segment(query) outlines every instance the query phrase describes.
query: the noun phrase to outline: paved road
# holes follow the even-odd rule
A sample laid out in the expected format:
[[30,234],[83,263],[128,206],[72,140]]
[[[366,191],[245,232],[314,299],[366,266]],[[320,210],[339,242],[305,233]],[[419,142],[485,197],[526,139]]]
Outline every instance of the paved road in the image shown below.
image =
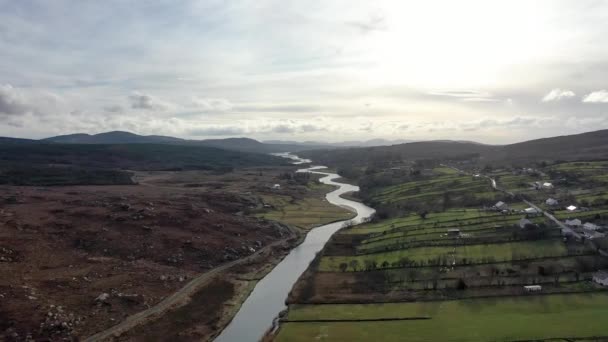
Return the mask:
[[264,247],[256,252],[244,258],[227,263],[202,274],[192,280],[176,292],[169,296],[150,308],[130,316],[120,323],[85,339],[84,342],[91,342],[104,341],[116,336],[119,336],[129,330],[143,323],[151,317],[161,315],[175,306],[183,302],[216,276],[234,266],[249,261],[255,257],[274,247],[284,243],[287,239],[282,239]]

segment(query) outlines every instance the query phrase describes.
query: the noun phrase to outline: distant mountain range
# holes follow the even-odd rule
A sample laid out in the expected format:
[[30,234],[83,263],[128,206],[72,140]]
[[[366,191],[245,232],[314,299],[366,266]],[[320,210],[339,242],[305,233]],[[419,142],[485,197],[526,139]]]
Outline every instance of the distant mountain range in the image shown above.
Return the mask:
[[506,162],[511,163],[526,163],[534,161],[608,159],[608,129],[586,133],[532,140],[519,143],[504,145],[487,145],[474,142],[444,140],[415,142],[389,146],[382,146],[359,148],[317,150],[302,152],[298,155],[311,159],[316,162],[331,165],[360,165],[367,164],[371,161],[410,159],[467,159],[476,156],[481,162],[496,163]]
[[319,163],[364,163],[368,159],[387,159],[462,158],[474,155],[489,162],[501,160],[518,161],[541,160],[608,159],[608,129],[588,133],[539,139],[508,145],[486,145],[475,142],[446,140],[407,142],[403,143],[402,140],[390,140],[378,139],[363,141],[351,141],[339,143],[331,143],[308,141],[304,142],[273,140],[261,142],[248,138],[208,139],[204,140],[190,140],[166,136],[152,135],[145,136],[121,131],[115,131],[91,135],[87,134],[74,134],[57,136],[39,140],[0,137],[0,145],[53,144],[72,145],[145,144],[194,146],[209,147],[242,152],[268,153],[283,152],[296,152]]
[[[149,135],[138,135],[133,133],[121,131],[114,131],[110,132],[102,133],[92,135],[83,133],[57,136],[39,140],[40,142],[70,144],[144,144],[148,143],[214,147],[222,149],[233,150],[245,152],[267,153],[282,152],[295,152],[310,148],[309,146],[292,144],[282,144],[262,143],[256,140],[248,138],[237,138],[194,140],[183,139],[169,136]],[[320,145],[319,148],[329,148],[332,146]]]

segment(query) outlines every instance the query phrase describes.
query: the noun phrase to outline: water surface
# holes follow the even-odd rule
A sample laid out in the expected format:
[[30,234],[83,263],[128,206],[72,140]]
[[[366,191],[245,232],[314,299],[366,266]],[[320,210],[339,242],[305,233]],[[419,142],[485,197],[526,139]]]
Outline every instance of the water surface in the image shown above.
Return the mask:
[[[253,291],[244,303],[232,321],[214,341],[219,342],[229,342],[258,341],[271,326],[278,314],[286,308],[285,301],[292,287],[302,273],[306,270],[310,263],[332,235],[343,226],[345,221],[340,221],[315,228],[308,233],[303,243],[294,249],[269,273],[261,280],[257,284]],[[361,223],[372,215],[375,210],[361,203],[345,199],[339,196],[345,193],[359,190],[358,186],[336,182],[334,179],[339,178],[338,174],[317,171],[322,168],[317,166],[297,171],[327,175],[319,180],[323,183],[338,186],[338,188],[326,195],[327,200],[333,204],[342,206],[358,214],[351,221],[355,224]],[[300,161],[288,156],[296,162]]]

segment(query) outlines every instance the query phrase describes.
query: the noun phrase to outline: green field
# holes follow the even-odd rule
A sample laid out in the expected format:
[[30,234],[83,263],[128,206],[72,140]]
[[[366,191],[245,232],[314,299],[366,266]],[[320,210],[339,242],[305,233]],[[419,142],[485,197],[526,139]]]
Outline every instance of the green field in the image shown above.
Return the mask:
[[320,320],[396,318],[428,316],[432,319],[423,320],[344,322],[325,322],[315,323],[303,322],[283,323],[276,341],[312,341],[316,340],[347,341],[485,341],[541,340],[551,338],[608,336],[607,320],[605,316],[608,305],[608,294],[597,293],[593,294],[575,294],[462,300],[456,301],[378,304],[352,305],[308,305],[291,307],[288,320]]
[[[398,261],[403,258],[408,258],[409,260],[424,264],[427,260],[439,258],[445,256],[450,260],[454,260],[458,265],[465,257],[468,262],[476,263],[488,258],[493,258],[497,261],[508,261],[514,259],[520,259],[563,256],[567,255],[567,249],[563,242],[559,239],[554,239],[550,240],[528,241],[506,243],[469,245],[465,246],[422,247],[379,253],[351,256],[322,256],[319,266],[319,271],[328,271],[339,272],[341,263],[349,264],[355,259],[360,268],[364,265],[366,260],[373,260],[380,264],[386,261],[390,264]],[[354,271],[350,266],[348,271]]]
[[335,188],[333,186],[311,182],[308,186],[309,192],[306,197],[294,201],[288,196],[268,196],[270,195],[263,196],[265,203],[270,204],[276,208],[267,212],[258,214],[256,216],[270,220],[278,221],[287,224],[299,227],[306,230],[331,222],[350,219],[354,217],[354,213],[344,208],[330,204],[325,198],[325,194]]

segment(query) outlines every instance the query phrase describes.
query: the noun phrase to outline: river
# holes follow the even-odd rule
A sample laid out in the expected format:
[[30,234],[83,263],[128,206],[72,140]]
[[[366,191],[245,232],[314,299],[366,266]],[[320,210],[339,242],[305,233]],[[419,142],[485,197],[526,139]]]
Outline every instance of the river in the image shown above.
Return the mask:
[[[302,273],[306,270],[310,263],[332,235],[343,226],[345,221],[339,221],[314,228],[307,235],[304,241],[290,252],[274,269],[258,282],[251,294],[245,301],[231,322],[214,341],[219,342],[235,342],[258,341],[273,324],[279,313],[287,308],[285,301],[292,287]],[[358,186],[333,181],[341,176],[337,174],[317,171],[324,167],[317,166],[299,170],[297,172],[309,172],[326,175],[320,179],[321,183],[337,186],[337,189],[327,194],[326,198],[330,203],[341,206],[358,214],[351,221],[355,224],[361,223],[372,215],[375,210],[361,203],[345,199],[339,196],[345,193],[359,190]],[[291,159],[296,163],[302,160],[293,155],[284,156]]]

